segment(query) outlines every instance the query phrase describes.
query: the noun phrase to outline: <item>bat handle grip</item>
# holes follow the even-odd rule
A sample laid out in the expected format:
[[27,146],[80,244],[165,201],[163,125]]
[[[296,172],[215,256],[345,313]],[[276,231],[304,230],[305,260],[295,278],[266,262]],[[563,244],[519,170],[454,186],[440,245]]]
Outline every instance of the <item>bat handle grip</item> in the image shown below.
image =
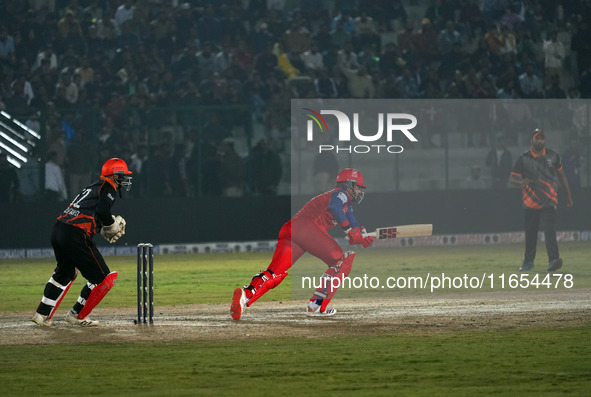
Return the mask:
[[[376,238],[377,238],[377,233],[375,232],[370,232],[368,233],[362,233],[363,238],[365,238],[370,236]],[[350,238],[347,236],[344,237],[348,240]]]

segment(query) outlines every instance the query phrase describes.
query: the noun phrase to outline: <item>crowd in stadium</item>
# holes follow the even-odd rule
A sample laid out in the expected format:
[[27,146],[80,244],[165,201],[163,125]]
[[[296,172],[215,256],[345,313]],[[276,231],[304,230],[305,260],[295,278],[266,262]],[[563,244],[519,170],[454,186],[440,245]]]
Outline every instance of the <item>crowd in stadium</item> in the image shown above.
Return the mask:
[[[304,0],[192,0],[184,1],[85,0],[0,0],[0,109],[26,115],[28,126],[44,132],[46,140],[44,159],[61,169],[69,194],[85,179],[96,175],[96,165],[113,156],[123,157],[137,175],[160,180],[159,184],[146,184],[134,194],[160,196],[274,194],[281,177],[281,140],[288,134],[290,98],[591,98],[591,5],[588,1],[502,0],[350,0],[328,1]],[[166,127],[168,114],[154,109],[199,105],[235,106],[232,111],[211,111],[196,125],[182,110],[175,113],[175,123],[181,126],[181,134],[171,132],[153,135],[149,129]],[[246,158],[238,153],[233,139],[238,129],[249,135],[251,123],[258,123],[265,132],[263,139],[249,142]],[[89,110],[99,115],[93,132],[88,125]],[[418,18],[410,18],[409,7],[422,9]],[[494,142],[482,141],[468,144],[494,146]]]

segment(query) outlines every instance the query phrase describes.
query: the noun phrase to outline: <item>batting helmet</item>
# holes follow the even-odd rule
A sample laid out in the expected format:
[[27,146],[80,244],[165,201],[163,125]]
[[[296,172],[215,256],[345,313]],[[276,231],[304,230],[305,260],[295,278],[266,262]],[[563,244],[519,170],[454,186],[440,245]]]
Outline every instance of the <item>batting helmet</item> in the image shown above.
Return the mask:
[[115,175],[117,183],[128,191],[130,190],[132,177],[130,175],[134,174],[128,169],[126,162],[119,158],[112,158],[103,163],[101,175],[105,177]]
[[359,204],[362,200],[364,196],[364,192],[359,190],[358,188],[357,192],[354,188],[356,186],[365,189],[366,187],[363,182],[363,176],[358,170],[350,168],[346,168],[341,171],[338,175],[336,181],[337,186],[346,187],[351,195],[352,195],[356,203]]
[[366,188],[363,182],[363,177],[361,173],[357,170],[352,168],[346,168],[341,171],[338,175],[336,179],[336,183],[346,183],[350,184],[350,182],[354,182],[358,186],[362,188]]

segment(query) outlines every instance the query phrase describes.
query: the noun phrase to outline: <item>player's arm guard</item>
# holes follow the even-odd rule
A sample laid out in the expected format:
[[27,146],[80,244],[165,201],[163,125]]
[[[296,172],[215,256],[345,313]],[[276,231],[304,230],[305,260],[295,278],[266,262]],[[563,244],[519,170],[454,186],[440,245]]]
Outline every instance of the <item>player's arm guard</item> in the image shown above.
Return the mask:
[[126,224],[125,220],[120,216],[113,216],[114,222],[110,225],[102,227],[100,233],[109,243],[113,243],[117,241],[125,232],[125,228]]

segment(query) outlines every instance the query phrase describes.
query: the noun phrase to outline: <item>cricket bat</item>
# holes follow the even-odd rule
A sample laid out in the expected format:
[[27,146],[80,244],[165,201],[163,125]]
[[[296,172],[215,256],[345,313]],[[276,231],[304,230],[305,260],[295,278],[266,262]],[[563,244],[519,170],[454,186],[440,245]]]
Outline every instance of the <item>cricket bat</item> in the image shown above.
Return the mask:
[[406,225],[387,227],[378,228],[373,232],[363,234],[364,237],[371,236],[379,240],[383,239],[400,238],[410,237],[425,236],[432,236],[433,226],[432,224],[412,224],[410,225]]

